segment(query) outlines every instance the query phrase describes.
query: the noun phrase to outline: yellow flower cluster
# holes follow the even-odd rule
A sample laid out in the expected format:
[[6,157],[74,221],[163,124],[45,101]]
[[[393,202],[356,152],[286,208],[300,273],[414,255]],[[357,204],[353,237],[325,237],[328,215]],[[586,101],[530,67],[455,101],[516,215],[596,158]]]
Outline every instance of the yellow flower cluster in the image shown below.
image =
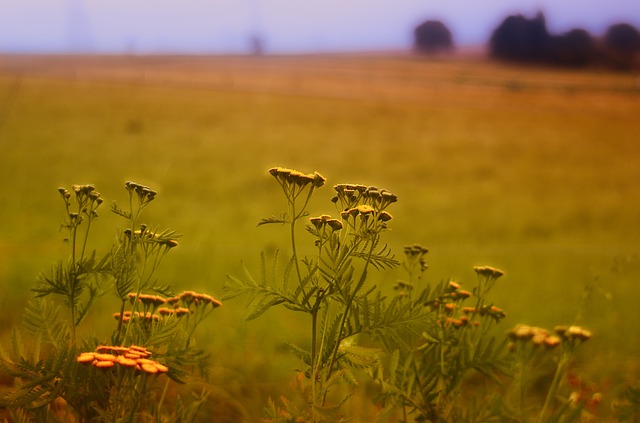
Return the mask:
[[550,348],[554,348],[558,346],[563,342],[572,344],[577,341],[582,342],[589,340],[593,334],[588,330],[579,326],[558,326],[554,328],[555,335],[546,329],[538,327],[519,324],[512,329],[508,333],[509,338],[514,342],[520,341],[525,342],[530,342],[536,346],[541,345]]
[[115,346],[98,346],[94,352],[83,352],[76,359],[78,363],[93,366],[100,369],[110,369],[118,365],[123,368],[134,369],[138,372],[150,374],[167,373],[170,368],[156,361],[148,358],[153,354],[144,347],[133,345],[129,347]]
[[150,230],[148,232],[145,224],[141,225],[139,230],[132,231],[128,228],[123,231],[125,235],[130,239],[133,233],[134,238],[138,240],[156,244],[167,247],[169,249],[173,248],[179,245],[178,241],[174,239],[169,238],[166,236]]
[[277,179],[282,184],[292,184],[301,187],[311,184],[315,188],[322,187],[327,180],[317,172],[310,174],[305,174],[296,170],[280,167],[275,167],[270,169],[269,168],[269,173]]
[[343,224],[340,220],[333,218],[329,215],[322,215],[318,217],[314,217],[310,218],[310,222],[319,232],[328,225],[332,231],[337,231],[343,228]]
[[126,181],[125,184],[125,188],[130,192],[135,192],[138,196],[141,203],[148,202],[153,200],[158,193],[147,186],[130,181]]
[[474,266],[474,271],[479,275],[484,277],[496,279],[504,275],[503,271],[493,267],[489,266],[476,266],[475,268]]
[[384,189],[379,189],[374,186],[366,186],[358,184],[338,184],[333,187],[337,194],[330,200],[335,203],[339,202],[344,210],[354,208],[361,204],[369,205],[379,211],[384,210],[389,204],[397,202],[398,199],[396,195]]
[[429,249],[425,248],[418,244],[412,244],[414,245],[410,245],[404,246],[403,250],[405,255],[409,258],[417,257],[421,257],[428,253]]

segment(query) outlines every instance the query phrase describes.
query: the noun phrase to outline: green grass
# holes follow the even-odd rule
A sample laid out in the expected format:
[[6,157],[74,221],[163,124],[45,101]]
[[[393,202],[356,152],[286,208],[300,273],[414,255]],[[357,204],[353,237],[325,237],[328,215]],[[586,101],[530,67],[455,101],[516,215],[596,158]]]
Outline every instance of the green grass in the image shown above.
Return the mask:
[[[594,328],[595,338],[589,353],[599,358],[584,364],[597,382],[638,378],[633,353],[639,348],[637,315],[640,239],[640,146],[640,91],[634,74],[518,68],[471,59],[421,60],[410,57],[149,57],[47,58],[10,56],[0,58],[0,177],[3,185],[0,194],[0,277],[4,323],[13,321],[36,274],[64,252],[59,229],[63,209],[56,188],[77,183],[94,183],[107,202],[125,200],[124,180],[132,180],[152,186],[160,193],[149,220],[183,233],[181,244],[163,264],[165,279],[177,288],[204,289],[219,296],[226,273],[239,274],[241,261],[253,267],[261,250],[284,244],[286,232],[275,227],[255,228],[260,218],[284,211],[275,185],[266,171],[276,165],[323,173],[329,185],[312,209],[333,214],[330,185],[342,182],[375,184],[399,195],[389,238],[398,255],[404,244],[418,242],[430,248],[428,279],[434,282],[451,277],[464,283],[473,279],[472,265],[491,264],[507,272],[496,291],[496,303],[508,312],[504,330],[519,322],[546,326],[574,322]],[[272,313],[260,322],[243,323],[241,302],[229,302],[215,317],[220,323],[211,329],[219,376],[232,372],[239,386],[227,388],[259,403],[263,382],[277,392],[294,364],[277,350],[280,333],[292,331],[290,314]],[[119,220],[102,210],[103,248],[108,248]],[[398,274],[385,274],[380,282],[391,287]],[[109,315],[111,299],[105,299],[104,312]],[[246,405],[259,414],[261,403]]]

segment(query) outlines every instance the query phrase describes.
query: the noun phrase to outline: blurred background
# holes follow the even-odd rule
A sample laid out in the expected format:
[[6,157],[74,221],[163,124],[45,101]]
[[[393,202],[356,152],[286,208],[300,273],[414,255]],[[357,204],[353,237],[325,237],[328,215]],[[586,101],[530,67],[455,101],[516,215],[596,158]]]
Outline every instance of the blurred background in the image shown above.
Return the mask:
[[414,0],[387,1],[383,0],[364,1],[314,0],[302,3],[292,0],[221,0],[214,2],[199,0],[172,1],[168,0],[154,1],[149,0],[100,2],[92,0],[12,0],[0,3],[0,50],[7,52],[180,53],[246,53],[255,50],[255,40],[259,38],[263,51],[272,53],[403,50],[411,45],[413,28],[426,19],[439,19],[448,26],[460,46],[475,46],[485,44],[494,28],[508,15],[517,14],[533,15],[541,11],[547,15],[550,32],[561,34],[579,26],[599,37],[612,24],[624,21],[637,27],[640,23],[640,4],[635,0],[589,1],[567,0],[560,2],[549,0],[495,0],[471,4],[462,0],[425,2]]
[[[92,243],[99,253],[108,253],[117,229],[126,224],[107,210],[111,202],[126,202],[125,180],[151,185],[159,194],[146,215],[147,224],[175,229],[184,236],[162,265],[159,278],[179,290],[199,290],[221,297],[225,276],[258,271],[260,251],[289,253],[286,230],[277,226],[255,227],[260,218],[281,214],[286,205],[267,170],[274,165],[323,174],[328,180],[311,205],[312,215],[339,213],[329,201],[334,183],[360,183],[390,190],[399,196],[386,240],[400,260],[404,244],[419,243],[430,249],[425,284],[452,278],[468,288],[474,284],[474,265],[494,265],[507,273],[495,290],[495,303],[507,312],[504,331],[518,323],[548,327],[574,323],[590,327],[596,335],[577,368],[605,394],[603,413],[626,386],[638,380],[640,249],[640,119],[640,3],[635,0],[435,2],[245,0],[241,1],[137,1],[23,0],[0,2],[0,272],[1,342],[18,322],[36,276],[66,254],[60,225],[65,211],[56,188],[92,182],[105,199]],[[213,353],[212,380],[257,418],[267,400],[289,390],[289,380],[298,364],[282,347],[283,342],[306,342],[305,322],[286,310],[269,312],[259,321],[245,322],[242,300],[232,300],[216,311],[200,342]],[[105,296],[95,311],[85,333],[107,338],[112,326],[116,297]],[[373,275],[374,281],[389,293],[401,270]]]

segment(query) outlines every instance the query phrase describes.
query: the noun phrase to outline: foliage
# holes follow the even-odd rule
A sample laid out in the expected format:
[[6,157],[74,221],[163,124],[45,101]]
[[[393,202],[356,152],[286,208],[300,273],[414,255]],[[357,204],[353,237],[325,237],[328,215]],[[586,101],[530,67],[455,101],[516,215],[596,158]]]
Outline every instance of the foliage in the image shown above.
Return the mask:
[[550,34],[547,30],[545,16],[539,12],[534,18],[529,19],[521,15],[511,15],[504,19],[494,30],[489,41],[491,55],[495,58],[503,60],[571,66],[603,65],[617,69],[633,69],[637,64],[637,54],[640,50],[640,32],[630,24],[622,23],[612,25],[608,28],[600,41],[591,36],[585,29],[575,28],[563,34],[557,35]]
[[414,47],[418,52],[432,53],[451,50],[453,47],[453,39],[450,31],[445,24],[440,21],[434,20],[428,20],[417,26],[414,30]]
[[538,13],[534,18],[529,19],[521,15],[514,15],[506,17],[493,32],[490,39],[490,44],[491,54],[494,58],[519,61],[544,61],[546,57],[550,42],[550,35],[546,27],[546,19],[542,13]]
[[277,254],[268,272],[264,254],[262,258],[261,278],[257,281],[248,272],[245,278],[229,277],[225,288],[229,299],[243,294],[248,297],[248,319],[256,318],[273,306],[282,305],[291,310],[309,315],[311,324],[309,330],[310,350],[291,344],[291,350],[305,365],[299,384],[303,399],[302,406],[285,399],[281,407],[272,404],[270,418],[284,420],[301,417],[313,421],[338,421],[345,418],[340,408],[353,393],[353,388],[358,385],[357,371],[370,370],[379,365],[382,349],[366,345],[366,339],[386,339],[388,343],[405,337],[426,314],[423,310],[411,307],[399,301],[389,301],[368,281],[371,271],[394,268],[399,264],[381,239],[392,216],[387,210],[398,198],[387,190],[356,184],[335,185],[335,195],[332,199],[340,214],[341,220],[326,214],[309,218],[305,229],[310,237],[313,255],[303,256],[299,251],[296,225],[308,215],[307,206],[312,195],[325,184],[325,178],[318,173],[308,174],[284,168],[273,168],[269,171],[281,188],[287,202],[287,210],[281,219],[263,219],[260,224],[284,223],[289,226],[292,253],[281,276],[276,270]]
[[603,43],[607,50],[607,59],[614,66],[619,69],[633,69],[638,67],[638,55],[640,52],[640,31],[632,25],[627,23],[617,23],[608,27],[604,35]]
[[[158,283],[156,273],[165,255],[178,245],[175,231],[152,228],[142,222],[142,211],[156,198],[156,192],[148,187],[127,181],[128,207],[122,208],[114,203],[111,210],[126,220],[128,227],[119,233],[111,250],[101,258],[95,250],[89,251],[89,240],[103,200],[93,185],[73,185],[73,193],[61,187],[59,192],[64,202],[67,257],[39,276],[33,289],[35,298],[27,304],[23,317],[23,330],[34,338],[30,344],[24,342],[20,331],[14,329],[9,350],[1,353],[0,368],[15,380],[14,387],[0,399],[1,405],[12,410],[12,419],[19,421],[46,421],[50,419],[89,421],[158,421],[163,415],[173,415],[176,421],[194,421],[201,398],[194,400],[191,405],[178,401],[180,407],[177,413],[169,414],[163,404],[170,381],[182,382],[196,368],[205,369],[206,354],[196,347],[193,336],[196,327],[221,303],[209,295],[187,291],[175,296],[170,287]],[[80,327],[98,299],[108,293],[115,294],[120,304],[119,312],[115,313],[115,329],[110,337],[79,336]]]
[[[263,219],[258,225],[279,223],[289,226],[292,253],[283,271],[277,272],[278,254],[269,266],[265,254],[261,256],[260,278],[255,278],[247,269],[243,278],[229,276],[225,287],[228,299],[247,296],[248,320],[255,319],[277,304],[309,316],[309,350],[297,345],[290,345],[291,352],[305,365],[294,381],[301,397],[297,399],[282,397],[279,404],[272,400],[266,409],[267,421],[342,421],[347,419],[343,409],[365,376],[379,388],[375,401],[382,411],[379,417],[384,419],[399,410],[402,420],[439,422],[462,421],[525,421],[534,416],[538,422],[575,420],[582,415],[582,399],[558,400],[561,386],[576,347],[591,337],[591,332],[577,326],[557,327],[555,336],[543,329],[520,325],[504,336],[495,330],[507,313],[490,302],[488,295],[504,272],[489,266],[476,266],[477,283],[471,292],[452,280],[433,285],[423,283],[427,249],[419,245],[405,246],[403,268],[409,278],[394,285],[395,295],[388,297],[371,281],[371,270],[386,271],[400,264],[381,239],[392,217],[387,210],[398,198],[388,191],[357,184],[334,185],[335,194],[331,200],[337,206],[340,219],[325,214],[309,218],[306,229],[313,239],[310,256],[300,254],[296,223],[308,215],[307,208],[312,194],[326,182],[324,177],[279,167],[270,170],[285,195],[288,210],[279,218]],[[524,401],[529,384],[528,376],[537,374],[551,363],[555,369],[552,380],[544,390],[547,394],[539,402],[531,404]],[[520,394],[516,399],[508,395],[517,384]]]

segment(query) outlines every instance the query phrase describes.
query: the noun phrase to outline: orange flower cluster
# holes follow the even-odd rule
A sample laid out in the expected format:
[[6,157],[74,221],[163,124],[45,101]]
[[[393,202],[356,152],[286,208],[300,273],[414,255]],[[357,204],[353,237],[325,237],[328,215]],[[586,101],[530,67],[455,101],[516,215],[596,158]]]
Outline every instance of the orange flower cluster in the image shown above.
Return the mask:
[[93,366],[100,369],[108,369],[113,368],[116,364],[123,368],[134,369],[141,373],[143,372],[149,374],[167,373],[170,368],[156,361],[149,358],[152,353],[143,347],[133,345],[129,347],[113,346],[98,346],[95,352],[83,352],[76,359],[78,363]]
[[[128,296],[132,304],[138,297],[138,303],[143,304],[143,311],[133,313],[130,311],[125,311],[121,316],[121,313],[116,313],[112,316],[117,320],[121,320],[125,323],[129,322],[132,317],[140,319],[146,322],[151,322],[158,321],[161,317],[174,315],[180,317],[192,313],[191,306],[205,306],[210,305],[214,308],[220,307],[222,303],[211,295],[189,291],[185,291],[179,295],[166,299],[157,295],[129,293]],[[168,304],[174,307],[157,307],[164,304]]]
[[[145,305],[158,306],[166,303],[166,299],[163,298],[157,295],[139,294],[138,297],[138,302]],[[131,302],[134,302],[137,295],[135,292],[130,292],[128,296]]]
[[210,305],[214,308],[221,306],[221,302],[210,295],[201,293],[197,293],[193,291],[185,291],[176,296],[166,299],[157,295],[129,293],[128,296],[131,302],[135,301],[136,295],[138,298],[138,302],[147,307],[155,308],[161,305],[166,304],[172,305],[176,309],[180,308],[177,303],[181,303],[187,307],[193,305],[197,306],[202,305]]
[[221,302],[210,295],[201,293],[197,293],[193,291],[185,291],[175,297],[170,298],[165,301],[168,303],[174,305],[181,301],[186,307],[190,307],[192,305],[198,306],[202,305],[205,306],[210,305],[214,308],[220,307],[222,304]]
[[269,173],[277,179],[280,183],[284,183],[296,185],[300,187],[303,187],[311,183],[314,188],[318,188],[324,185],[326,178],[316,172],[312,174],[305,174],[299,171],[281,167],[275,167],[270,169],[269,168]]
[[119,313],[114,313],[113,316],[116,320],[122,320],[123,323],[128,323],[132,317],[141,319],[144,321],[158,321],[160,317],[158,314],[147,312],[142,313],[138,312],[133,313],[130,311],[125,311],[122,315]]

